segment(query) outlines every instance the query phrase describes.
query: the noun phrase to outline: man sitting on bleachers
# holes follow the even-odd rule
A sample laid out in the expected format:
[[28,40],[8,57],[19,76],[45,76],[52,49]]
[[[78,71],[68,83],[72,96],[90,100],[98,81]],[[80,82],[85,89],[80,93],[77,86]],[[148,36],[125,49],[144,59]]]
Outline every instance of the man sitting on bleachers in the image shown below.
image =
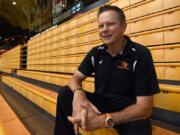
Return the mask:
[[[99,128],[113,128],[121,135],[151,135],[152,133],[151,125],[148,118],[150,117],[152,110],[153,95],[159,92],[158,83],[150,51],[145,47],[130,40],[130,38],[124,35],[127,25],[125,16],[122,10],[115,6],[102,6],[98,13],[99,34],[104,44],[93,48],[86,56],[73,76],[69,83],[69,85],[60,89],[57,104],[56,124],[54,134],[57,135],[73,135],[79,133],[79,127],[87,131],[92,131]],[[89,76],[93,73],[95,73],[95,93],[87,93],[81,86],[82,81],[88,76]]]

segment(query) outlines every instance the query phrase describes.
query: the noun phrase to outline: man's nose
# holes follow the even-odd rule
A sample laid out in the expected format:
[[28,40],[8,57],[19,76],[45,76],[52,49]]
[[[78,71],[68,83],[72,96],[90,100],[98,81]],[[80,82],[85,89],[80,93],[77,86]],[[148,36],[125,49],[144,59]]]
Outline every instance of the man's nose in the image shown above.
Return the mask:
[[104,25],[102,31],[108,31],[108,29],[109,29],[107,25]]

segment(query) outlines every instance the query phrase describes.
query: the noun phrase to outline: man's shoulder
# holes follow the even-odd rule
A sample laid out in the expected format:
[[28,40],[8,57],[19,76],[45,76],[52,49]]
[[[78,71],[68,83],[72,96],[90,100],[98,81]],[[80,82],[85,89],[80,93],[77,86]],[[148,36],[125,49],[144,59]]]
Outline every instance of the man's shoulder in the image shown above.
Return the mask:
[[107,47],[103,44],[96,46],[91,49],[90,51],[92,54],[96,54],[105,50],[106,48]]
[[136,42],[132,40],[131,39],[131,38],[127,36],[124,37],[127,39],[128,46],[129,45],[131,50],[135,52],[135,54],[140,55],[142,55],[148,52],[150,52],[148,48],[146,46]]
[[133,46],[137,53],[137,54],[142,55],[151,53],[150,52],[150,51],[146,46],[136,42],[132,41]]

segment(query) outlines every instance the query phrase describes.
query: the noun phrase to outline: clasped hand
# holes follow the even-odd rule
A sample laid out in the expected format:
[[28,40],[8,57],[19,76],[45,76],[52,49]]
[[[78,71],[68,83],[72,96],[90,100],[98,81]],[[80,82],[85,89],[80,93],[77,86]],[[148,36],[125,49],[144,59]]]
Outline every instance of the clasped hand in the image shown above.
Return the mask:
[[74,93],[73,104],[73,111],[72,116],[68,116],[68,120],[73,124],[74,124],[74,128],[75,134],[78,134],[79,132],[79,127],[87,131],[91,131],[96,129],[101,127],[102,129],[105,118],[104,118],[105,116],[101,114],[97,108],[88,100],[84,92],[79,91]]

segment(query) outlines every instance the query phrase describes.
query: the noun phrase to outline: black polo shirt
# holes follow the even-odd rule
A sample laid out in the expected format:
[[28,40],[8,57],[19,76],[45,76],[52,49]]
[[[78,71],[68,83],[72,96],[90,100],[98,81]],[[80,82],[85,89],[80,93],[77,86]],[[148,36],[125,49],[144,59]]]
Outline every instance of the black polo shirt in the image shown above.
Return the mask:
[[145,96],[152,95],[159,92],[159,88],[156,74],[151,54],[149,50],[145,47],[135,42],[131,41],[129,37],[125,36],[127,40],[125,47],[122,53],[117,55],[113,57],[109,54],[107,50],[107,46],[103,44],[103,45],[95,47],[88,53],[80,65],[78,69],[80,72],[87,76],[92,75],[90,74],[95,73],[95,93],[101,95],[107,99],[115,103],[121,104],[123,108],[127,106],[136,102],[136,96]]

